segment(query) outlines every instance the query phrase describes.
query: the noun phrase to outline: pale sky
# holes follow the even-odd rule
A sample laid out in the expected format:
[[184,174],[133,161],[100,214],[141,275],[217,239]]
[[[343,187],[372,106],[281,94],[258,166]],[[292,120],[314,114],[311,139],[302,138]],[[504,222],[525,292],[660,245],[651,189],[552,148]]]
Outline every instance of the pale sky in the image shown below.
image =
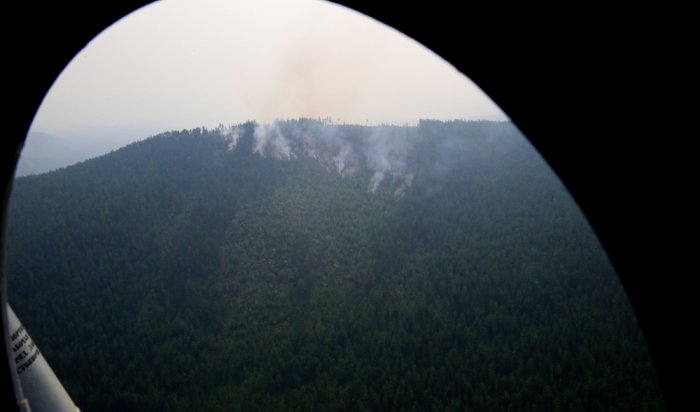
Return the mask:
[[247,120],[271,121],[277,118],[320,117],[348,123],[376,123],[413,124],[420,118],[447,119],[506,119],[499,108],[462,74],[428,49],[392,28],[342,6],[318,0],[164,0],[145,7],[120,20],[92,40],[68,65],[47,94],[34,120],[32,131],[49,133],[64,137],[126,134],[131,141],[165,131],[241,123]]

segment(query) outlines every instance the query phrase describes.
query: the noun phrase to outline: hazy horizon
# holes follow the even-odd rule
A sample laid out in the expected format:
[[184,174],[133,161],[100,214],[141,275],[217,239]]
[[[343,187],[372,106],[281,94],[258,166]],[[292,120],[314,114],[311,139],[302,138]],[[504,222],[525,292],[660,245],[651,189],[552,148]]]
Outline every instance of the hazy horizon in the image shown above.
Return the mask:
[[269,122],[276,119],[307,118],[330,118],[333,122],[363,124],[415,124],[419,119],[506,120],[507,116],[472,82],[448,63],[420,44],[390,27],[341,5],[317,0],[207,1],[167,0],[153,3],[123,18],[97,36],[69,63],[48,92],[30,128],[30,133],[46,133],[74,142],[100,140],[112,146],[124,144],[166,131],[240,123],[250,120]]
[[[15,173],[16,177],[41,174],[76,164],[80,162],[107,154],[112,151],[120,149],[134,142],[141,141],[169,133],[187,130],[194,130],[202,127],[222,134],[225,139],[229,139],[232,132],[250,121],[254,122],[259,128],[273,130],[277,128],[279,124],[296,120],[302,120],[303,118],[294,119],[278,119],[268,122],[259,122],[254,120],[227,125],[221,124],[214,128],[200,126],[183,129],[162,130],[156,133],[140,136],[131,134],[138,137],[129,139],[119,138],[119,133],[124,130],[108,130],[105,135],[100,135],[95,139],[77,139],[73,135],[73,139],[41,131],[31,130],[28,134]],[[417,128],[420,121],[425,120],[431,121],[436,119],[420,119],[414,124],[404,124],[400,125],[388,123],[374,124],[366,124],[333,122],[331,118],[324,119],[314,119],[325,125],[334,127],[353,126],[358,125],[381,129],[385,126],[407,128]],[[510,122],[510,119],[492,120],[478,120],[448,119],[444,121],[465,121]],[[327,136],[330,141],[334,140],[333,136]]]

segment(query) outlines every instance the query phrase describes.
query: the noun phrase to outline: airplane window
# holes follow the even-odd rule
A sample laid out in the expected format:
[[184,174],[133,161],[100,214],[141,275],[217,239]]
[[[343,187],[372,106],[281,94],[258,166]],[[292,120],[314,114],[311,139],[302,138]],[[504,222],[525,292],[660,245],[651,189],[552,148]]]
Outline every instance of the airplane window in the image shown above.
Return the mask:
[[[84,410],[665,410],[662,397],[643,335],[620,281],[590,226],[558,178],[509,118],[471,81],[431,51],[393,29],[347,8],[321,1],[200,1],[170,0],[150,4],[112,25],[77,54],[48,92],[34,120],[17,169],[9,210],[6,254],[10,304],[17,316],[18,349],[37,346],[74,403]],[[33,366],[20,357],[14,359],[18,373]]]

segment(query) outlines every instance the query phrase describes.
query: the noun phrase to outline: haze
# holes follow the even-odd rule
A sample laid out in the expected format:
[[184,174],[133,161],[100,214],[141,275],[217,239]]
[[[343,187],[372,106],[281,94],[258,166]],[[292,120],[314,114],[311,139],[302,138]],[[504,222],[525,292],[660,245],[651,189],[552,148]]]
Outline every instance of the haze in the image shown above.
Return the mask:
[[250,120],[265,122],[280,118],[312,117],[330,118],[333,122],[367,124],[415,124],[419,118],[448,119],[505,119],[505,115],[471,81],[428,49],[393,29],[363,15],[333,3],[307,0],[205,1],[167,0],[151,4],[122,19],[93,39],[68,65],[47,94],[33,122],[30,133],[42,133],[101,149],[112,148],[168,130],[234,124]]

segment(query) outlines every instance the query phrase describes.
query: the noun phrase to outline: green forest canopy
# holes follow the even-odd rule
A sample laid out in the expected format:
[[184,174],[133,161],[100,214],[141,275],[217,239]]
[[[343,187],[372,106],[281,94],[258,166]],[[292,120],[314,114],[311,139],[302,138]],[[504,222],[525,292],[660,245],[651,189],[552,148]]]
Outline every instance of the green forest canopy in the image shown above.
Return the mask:
[[566,410],[655,411],[664,409],[653,366],[630,304],[602,248],[575,203],[537,153],[510,122],[421,121],[417,127],[333,125],[305,118],[263,125],[252,122],[234,126],[163,133],[102,156],[54,172],[15,179],[10,208],[7,254],[10,302],[77,404],[84,410]]

